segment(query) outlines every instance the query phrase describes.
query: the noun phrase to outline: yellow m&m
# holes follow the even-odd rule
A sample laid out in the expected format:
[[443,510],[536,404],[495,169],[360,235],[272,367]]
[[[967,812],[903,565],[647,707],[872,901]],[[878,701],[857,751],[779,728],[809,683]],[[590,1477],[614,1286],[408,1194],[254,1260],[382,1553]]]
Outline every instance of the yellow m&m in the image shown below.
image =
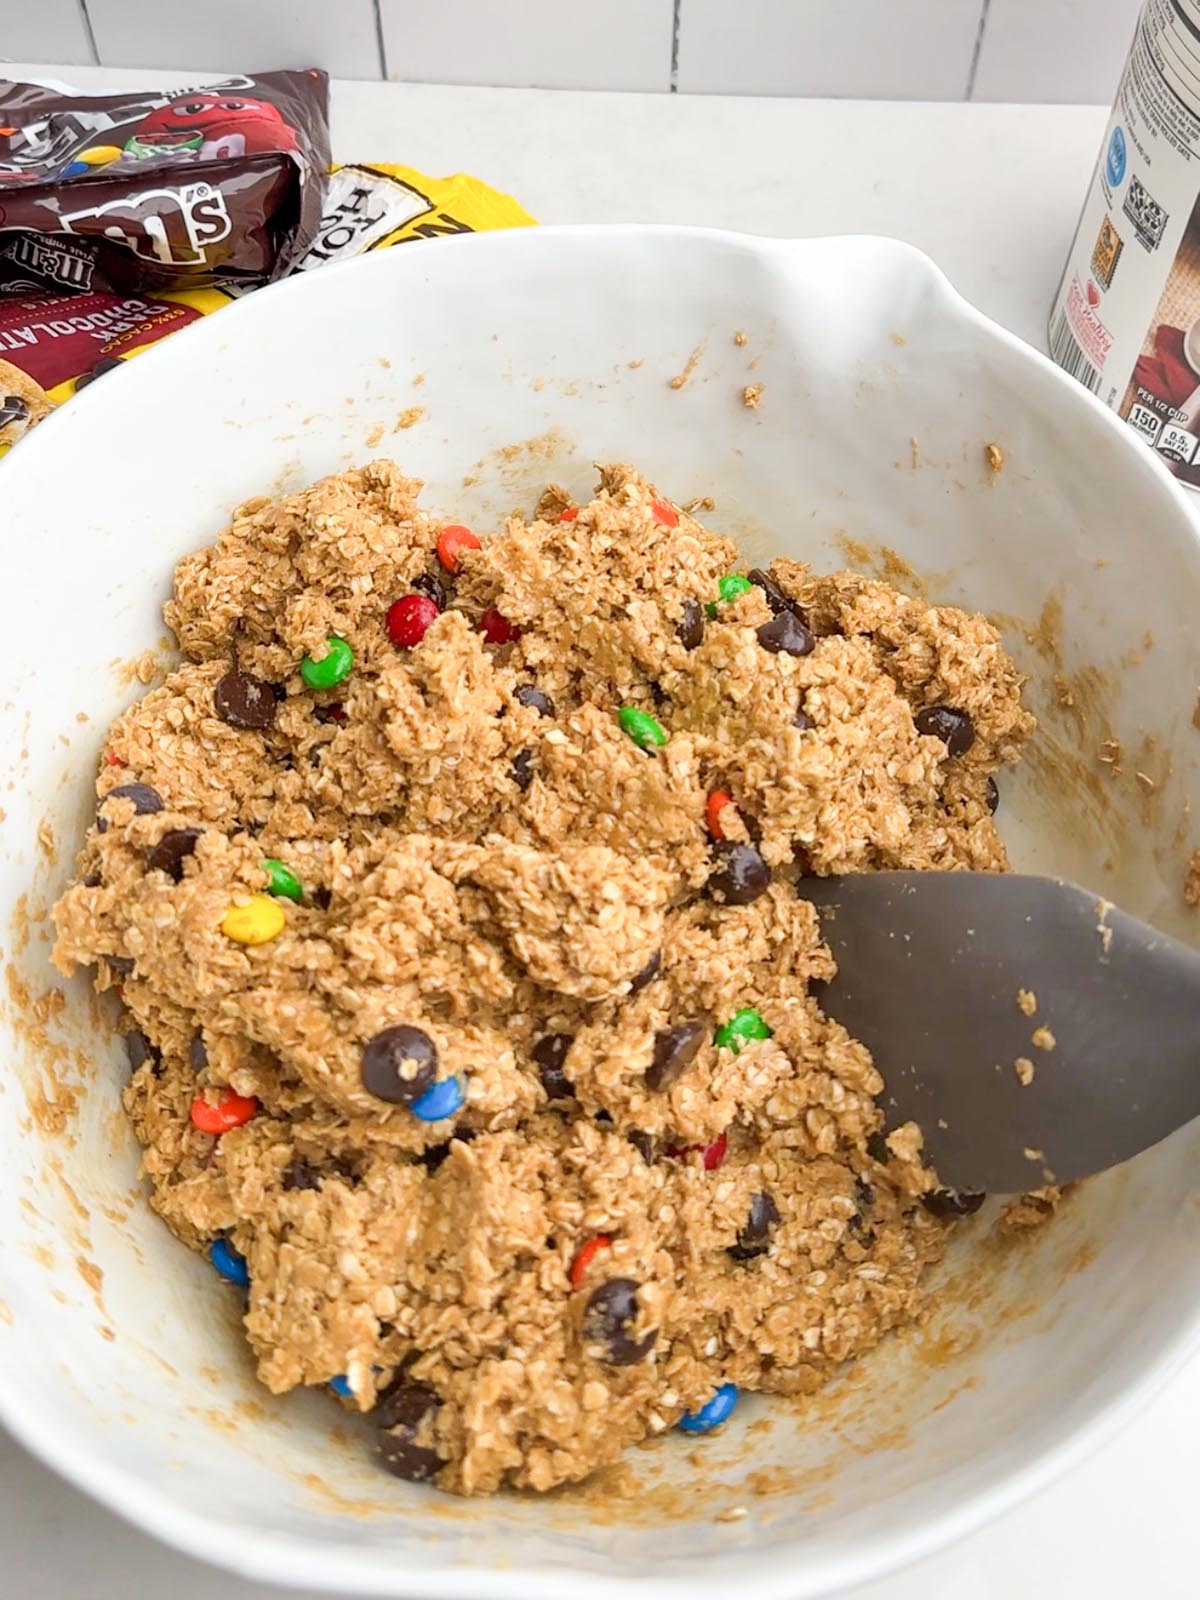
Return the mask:
[[244,945],[262,945],[276,938],[286,925],[286,916],[278,901],[263,894],[255,894],[244,904],[230,906],[221,921],[221,931],[232,940]]

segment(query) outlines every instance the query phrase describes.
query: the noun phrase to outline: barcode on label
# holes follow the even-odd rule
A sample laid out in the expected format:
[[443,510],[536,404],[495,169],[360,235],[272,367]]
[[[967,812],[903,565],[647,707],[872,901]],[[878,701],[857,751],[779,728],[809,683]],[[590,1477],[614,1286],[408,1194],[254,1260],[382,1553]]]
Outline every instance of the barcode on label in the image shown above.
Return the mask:
[[1077,380],[1093,393],[1098,393],[1102,381],[1101,374],[1089,361],[1072,332],[1064,309],[1056,319],[1051,331],[1049,344],[1051,357],[1067,374]]

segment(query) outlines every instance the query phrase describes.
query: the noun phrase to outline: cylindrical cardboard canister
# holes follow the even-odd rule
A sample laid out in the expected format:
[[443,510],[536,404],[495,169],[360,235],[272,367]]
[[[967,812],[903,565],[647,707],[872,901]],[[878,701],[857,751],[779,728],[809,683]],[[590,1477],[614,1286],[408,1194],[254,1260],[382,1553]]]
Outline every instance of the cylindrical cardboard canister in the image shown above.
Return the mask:
[[1050,352],[1057,363],[1115,410],[1186,484],[1200,488],[1200,0],[1146,0],[1049,324]]

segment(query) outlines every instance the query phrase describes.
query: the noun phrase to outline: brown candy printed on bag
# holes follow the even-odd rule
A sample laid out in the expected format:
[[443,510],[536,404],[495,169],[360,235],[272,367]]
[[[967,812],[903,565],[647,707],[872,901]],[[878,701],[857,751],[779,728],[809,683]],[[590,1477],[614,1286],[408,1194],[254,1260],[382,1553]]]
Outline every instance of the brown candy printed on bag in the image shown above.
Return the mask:
[[84,95],[61,86],[0,80],[0,295],[191,290],[215,285],[255,287],[287,272],[309,247],[320,221],[329,155],[327,75],[315,69],[233,77],[205,88]]

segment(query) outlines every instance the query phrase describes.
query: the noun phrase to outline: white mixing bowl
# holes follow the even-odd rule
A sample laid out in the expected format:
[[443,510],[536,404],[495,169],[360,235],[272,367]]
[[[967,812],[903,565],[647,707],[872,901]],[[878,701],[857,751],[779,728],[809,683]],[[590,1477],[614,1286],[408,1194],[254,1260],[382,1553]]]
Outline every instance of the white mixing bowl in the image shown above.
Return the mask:
[[[157,645],[173,562],[213,533],[236,501],[385,453],[428,481],[426,503],[485,529],[552,477],[584,496],[593,459],[631,458],[672,497],[713,496],[712,525],[741,534],[751,554],[912,567],[933,597],[995,613],[1025,670],[1043,727],[1025,771],[1002,780],[999,819],[1020,866],[1061,870],[1186,937],[1185,849],[1200,840],[1200,734],[1194,726],[1200,547],[1182,495],[1122,424],[1056,369],[964,304],[927,260],[901,244],[869,239],[781,242],[678,229],[526,230],[399,249],[291,282],[235,304],[91,386],[0,464],[9,599],[0,729],[7,772],[0,895],[11,976],[0,1089],[0,1418],[50,1465],[132,1521],[186,1550],[261,1578],[364,1594],[529,1598],[577,1594],[727,1595],[731,1584],[764,1600],[817,1596],[913,1560],[1032,1492],[1133,1414],[1200,1341],[1200,1127],[1087,1185],[1044,1232],[999,1245],[985,1216],[956,1242],[933,1323],[888,1342],[808,1405],[754,1398],[720,1437],[661,1439],[590,1491],[465,1503],[383,1476],[327,1397],[272,1399],[256,1386],[237,1326],[237,1295],[168,1234],[136,1195],[137,1153],[118,1106],[127,1068],[108,1013],[80,980],[63,986],[47,965],[47,915],[93,809],[93,775],[104,726],[140,689],[120,664]],[[748,383],[763,385],[757,410],[742,403]],[[984,461],[988,442],[1004,453],[999,473]]]

